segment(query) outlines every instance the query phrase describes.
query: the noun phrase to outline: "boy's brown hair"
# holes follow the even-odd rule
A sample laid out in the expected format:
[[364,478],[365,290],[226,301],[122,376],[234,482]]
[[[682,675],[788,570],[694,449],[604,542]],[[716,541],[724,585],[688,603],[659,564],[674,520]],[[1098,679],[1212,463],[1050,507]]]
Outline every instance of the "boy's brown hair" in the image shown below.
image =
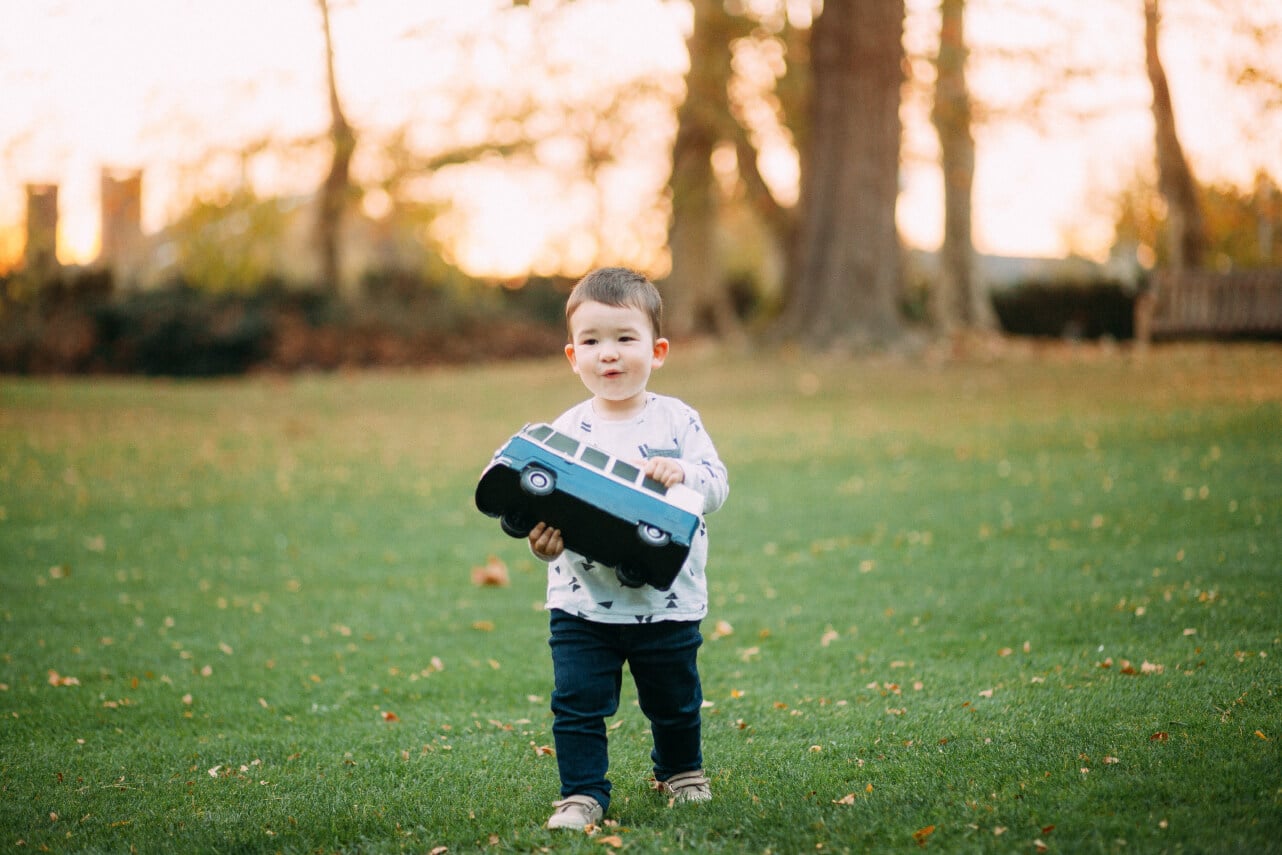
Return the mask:
[[618,307],[633,307],[639,309],[648,316],[656,340],[662,337],[662,300],[657,288],[643,275],[630,269],[619,267],[607,267],[595,270],[586,275],[575,285],[568,298],[565,311],[567,331],[574,311],[585,302],[595,302]]

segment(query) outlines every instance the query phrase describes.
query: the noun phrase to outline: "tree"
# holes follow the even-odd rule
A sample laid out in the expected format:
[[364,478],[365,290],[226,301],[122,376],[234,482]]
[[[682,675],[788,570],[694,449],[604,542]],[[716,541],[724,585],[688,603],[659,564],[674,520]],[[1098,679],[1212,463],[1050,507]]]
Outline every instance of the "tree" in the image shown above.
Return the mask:
[[1201,267],[1206,246],[1205,226],[1198,198],[1197,185],[1184,153],[1177,131],[1169,87],[1158,49],[1160,19],[1159,0],[1144,0],[1146,68],[1153,93],[1152,110],[1155,127],[1156,156],[1159,191],[1166,202],[1168,257],[1172,270]]
[[[672,209],[668,240],[672,271],[663,283],[669,332],[675,336],[689,336],[705,318],[714,333],[724,338],[739,338],[743,333],[724,283],[724,260],[720,257],[718,235],[719,189],[711,162],[717,144],[741,134],[729,112],[727,91],[732,75],[732,41],[744,32],[743,22],[727,14],[723,0],[693,0],[694,24],[687,42],[690,64],[686,79],[686,95],[678,111],[669,187]],[[756,160],[755,149],[746,155]]]
[[900,245],[895,216],[898,187],[901,126],[899,114],[904,58],[902,39],[905,9],[903,0],[828,0],[811,31],[812,90],[809,155],[803,160],[797,271],[779,326],[784,336],[816,347],[892,345],[904,334],[897,304],[901,275]]
[[969,53],[964,26],[966,0],[940,0],[940,43],[935,63],[936,77],[932,118],[939,139],[944,191],[944,235],[940,253],[940,274],[931,295],[931,314],[936,327],[945,334],[959,328],[991,329],[995,324],[994,314],[978,276],[972,233],[972,202],[975,165],[975,143],[972,131],[973,112],[966,77],[966,65]]
[[350,173],[351,160],[356,147],[356,134],[344,115],[338,92],[334,67],[334,51],[331,30],[328,0],[317,0],[322,21],[330,114],[329,138],[332,149],[330,168],[321,186],[315,236],[320,259],[321,286],[328,294],[338,293],[342,274],[341,253],[342,227],[347,205],[352,192]]

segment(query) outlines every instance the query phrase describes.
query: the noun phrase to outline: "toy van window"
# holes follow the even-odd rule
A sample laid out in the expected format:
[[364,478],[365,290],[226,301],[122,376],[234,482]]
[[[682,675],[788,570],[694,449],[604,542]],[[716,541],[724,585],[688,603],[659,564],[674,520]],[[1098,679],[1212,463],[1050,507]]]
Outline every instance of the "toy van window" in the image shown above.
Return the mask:
[[600,470],[605,470],[610,459],[609,455],[597,449],[587,446],[584,449],[580,459],[586,464]]
[[639,469],[623,461],[616,461],[612,469],[613,474],[621,478],[630,482],[635,482],[640,473]]
[[666,495],[667,489],[663,483],[646,476],[642,482],[642,486],[649,491],[654,492],[660,495]]
[[554,449],[571,456],[575,455],[580,447],[580,443],[572,438],[563,434],[554,431],[551,435],[544,440],[545,444]]
[[542,441],[553,432],[552,428],[547,425],[540,425],[529,429],[525,432],[535,440]]

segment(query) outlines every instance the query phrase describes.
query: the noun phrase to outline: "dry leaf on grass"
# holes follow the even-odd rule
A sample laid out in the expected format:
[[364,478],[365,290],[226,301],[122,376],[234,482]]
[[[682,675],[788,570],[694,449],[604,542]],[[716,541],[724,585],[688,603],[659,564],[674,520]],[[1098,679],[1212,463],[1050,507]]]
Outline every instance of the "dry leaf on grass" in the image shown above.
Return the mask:
[[479,586],[506,587],[510,585],[510,578],[508,569],[506,564],[496,556],[491,555],[484,566],[474,566],[471,570],[471,580],[473,584]]
[[79,686],[80,682],[76,677],[60,675],[57,671],[50,669],[48,672],[48,681],[49,685],[57,687],[64,687]]

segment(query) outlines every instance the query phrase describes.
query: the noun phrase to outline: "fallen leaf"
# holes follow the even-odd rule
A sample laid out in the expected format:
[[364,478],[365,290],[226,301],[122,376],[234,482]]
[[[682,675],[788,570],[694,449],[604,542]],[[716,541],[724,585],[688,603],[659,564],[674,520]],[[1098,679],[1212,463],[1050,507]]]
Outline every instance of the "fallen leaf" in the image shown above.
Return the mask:
[[532,742],[530,742],[536,756],[555,756],[555,751],[551,746],[545,745],[537,745]]
[[837,800],[833,800],[832,804],[847,805],[851,805],[855,803],[856,798],[856,794],[852,792]]
[[919,829],[913,833],[913,840],[920,846],[925,846],[927,838],[934,832],[936,828],[933,824]]
[[733,626],[726,620],[718,620],[710,636],[711,640],[715,640],[732,635],[734,632]]
[[49,685],[57,687],[64,687],[79,686],[80,682],[77,678],[70,676],[66,676],[60,675],[57,671],[50,669],[48,672],[48,681]]
[[1169,734],[1166,732],[1156,732],[1150,736],[1150,741],[1169,741]]
[[475,566],[471,569],[471,580],[473,584],[479,586],[506,587],[510,585],[510,578],[508,569],[506,564],[495,555],[489,556],[485,565]]
[[1104,756],[1103,762],[1107,765],[1111,765],[1120,763],[1120,759],[1116,757],[1112,756]]
[[396,722],[400,721],[399,716],[395,713],[391,711],[382,711],[381,716],[382,720],[386,722]]
[[611,835],[599,838],[597,842],[615,848],[621,848],[623,845],[623,840],[617,835]]
[[987,698],[992,698],[994,693],[994,689],[987,689],[979,692],[980,697]]
[[1270,739],[1264,732],[1260,730],[1256,730],[1253,734],[1260,739],[1266,741],[1270,741]]
[[448,847],[444,846],[437,846],[430,850],[429,855],[445,855],[448,851]]
[[829,626],[821,637],[821,647],[828,647],[834,641],[838,640],[840,637],[839,633]]
[[494,622],[489,620],[478,620],[473,622],[472,627],[474,630],[486,632],[492,632],[495,628]]

